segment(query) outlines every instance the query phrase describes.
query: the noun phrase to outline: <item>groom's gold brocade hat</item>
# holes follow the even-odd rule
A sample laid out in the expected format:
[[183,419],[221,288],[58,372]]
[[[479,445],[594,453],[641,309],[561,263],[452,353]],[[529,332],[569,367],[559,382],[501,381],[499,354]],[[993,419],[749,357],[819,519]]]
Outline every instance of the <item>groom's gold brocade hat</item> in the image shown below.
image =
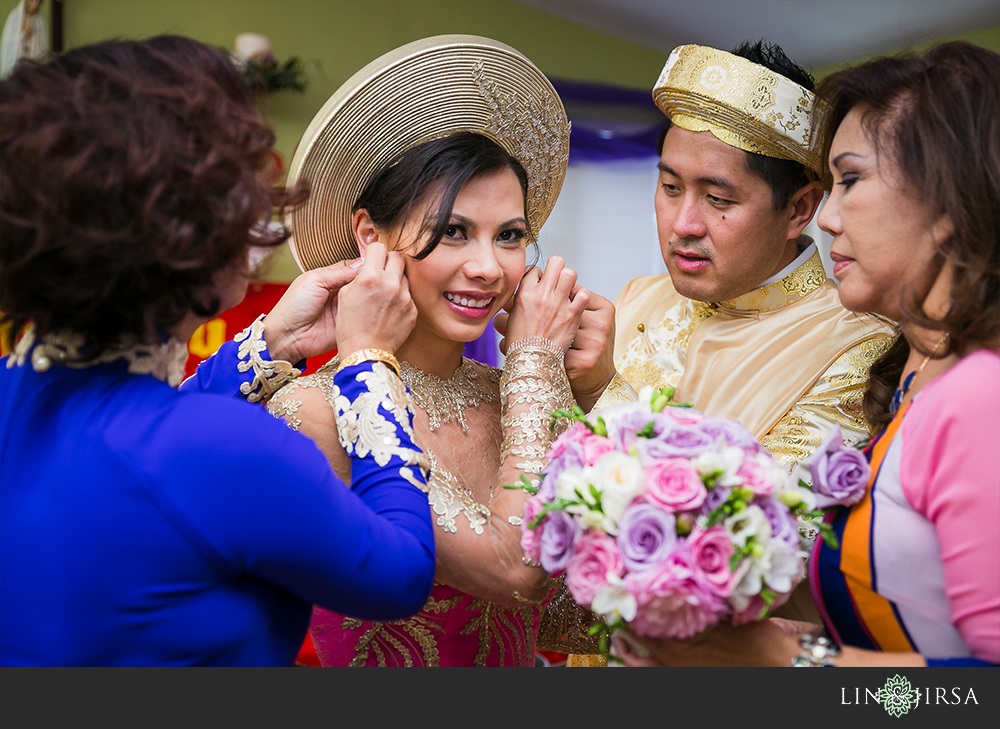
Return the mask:
[[528,177],[526,216],[536,236],[558,199],[567,168],[570,127],[562,102],[549,80],[526,57],[507,45],[488,38],[469,35],[442,35],[412,42],[383,55],[357,72],[332,95],[308,126],[290,164],[287,185],[307,179],[310,189],[309,199],[285,216],[293,235],[289,242],[295,260],[303,271],[359,256],[351,227],[352,207],[363,190],[379,170],[404,152],[422,143],[463,131],[481,134],[496,142],[523,165]]
[[672,51],[653,90],[653,100],[677,127],[696,132],[710,131],[716,138],[733,147],[767,156],[797,161],[822,176],[826,169],[821,151],[821,129],[827,113],[827,105],[810,91],[768,68],[727,52],[698,45],[683,45]]

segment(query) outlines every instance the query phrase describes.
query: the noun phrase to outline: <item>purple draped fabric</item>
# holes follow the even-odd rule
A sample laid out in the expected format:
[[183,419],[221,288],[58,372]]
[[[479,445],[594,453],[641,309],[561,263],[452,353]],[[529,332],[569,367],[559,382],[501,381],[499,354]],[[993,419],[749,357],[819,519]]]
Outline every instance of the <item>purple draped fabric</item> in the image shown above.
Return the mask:
[[463,352],[464,356],[477,361],[494,367],[498,366],[499,357],[498,342],[497,334],[491,322],[480,337],[465,344]]
[[553,84],[563,101],[572,124],[570,140],[570,164],[583,162],[598,163],[632,159],[655,158],[657,138],[666,121],[665,117],[653,102],[651,92],[586,82],[552,79]]

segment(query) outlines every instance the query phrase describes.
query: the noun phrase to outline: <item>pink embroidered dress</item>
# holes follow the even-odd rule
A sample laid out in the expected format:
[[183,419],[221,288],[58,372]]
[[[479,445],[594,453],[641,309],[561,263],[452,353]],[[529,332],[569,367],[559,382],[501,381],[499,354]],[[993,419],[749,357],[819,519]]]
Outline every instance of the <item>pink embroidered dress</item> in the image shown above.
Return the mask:
[[[414,406],[414,438],[431,460],[431,473],[426,490],[435,521],[438,563],[435,586],[421,612],[407,619],[369,622],[315,607],[309,632],[323,666],[533,666],[541,613],[557,589],[540,567],[525,563],[519,544],[524,492],[502,488],[543,470],[545,453],[559,431],[550,430],[551,412],[573,403],[560,352],[544,345],[511,347],[503,371],[465,358],[450,379],[442,380],[402,362],[403,379],[412,392]],[[329,433],[337,395],[332,379],[338,363],[336,358],[313,375],[301,377],[278,393],[268,406],[272,413],[285,418],[289,426],[312,435],[338,472],[343,469],[343,454],[335,436]],[[489,575],[517,574],[527,588],[523,592]],[[337,421],[336,429],[339,433],[351,425]]]

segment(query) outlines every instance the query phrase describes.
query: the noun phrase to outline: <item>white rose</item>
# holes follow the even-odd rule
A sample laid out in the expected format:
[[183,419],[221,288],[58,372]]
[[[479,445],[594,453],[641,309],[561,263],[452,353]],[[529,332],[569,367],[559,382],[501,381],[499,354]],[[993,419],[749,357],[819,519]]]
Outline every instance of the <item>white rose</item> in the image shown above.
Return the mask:
[[593,466],[593,483],[601,495],[601,504],[605,519],[604,528],[610,534],[616,534],[618,523],[625,510],[634,498],[644,492],[644,471],[638,459],[618,451],[612,451],[602,455]]
[[739,578],[733,588],[729,601],[736,611],[741,612],[748,607],[752,598],[760,593],[763,586],[763,572],[758,563],[751,559],[744,559],[738,569]]
[[555,495],[556,499],[562,499],[570,501],[578,501],[581,497],[575,492],[579,491],[585,498],[589,496],[589,481],[587,469],[582,470],[574,468],[563,471],[556,480],[555,487]]

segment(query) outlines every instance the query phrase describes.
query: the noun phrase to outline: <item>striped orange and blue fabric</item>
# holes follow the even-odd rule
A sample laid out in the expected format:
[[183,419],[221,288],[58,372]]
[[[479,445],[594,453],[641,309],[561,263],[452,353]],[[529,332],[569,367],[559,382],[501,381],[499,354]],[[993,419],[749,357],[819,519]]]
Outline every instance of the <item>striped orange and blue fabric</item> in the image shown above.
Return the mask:
[[909,407],[908,403],[866,449],[872,472],[864,499],[851,507],[842,507],[827,515],[826,521],[830,523],[840,546],[835,550],[818,538],[810,564],[810,582],[817,605],[831,635],[838,643],[874,650],[893,652],[907,652],[916,650],[895,604],[878,593],[878,575],[875,565],[873,547],[873,533],[876,515],[874,494],[885,457]]

